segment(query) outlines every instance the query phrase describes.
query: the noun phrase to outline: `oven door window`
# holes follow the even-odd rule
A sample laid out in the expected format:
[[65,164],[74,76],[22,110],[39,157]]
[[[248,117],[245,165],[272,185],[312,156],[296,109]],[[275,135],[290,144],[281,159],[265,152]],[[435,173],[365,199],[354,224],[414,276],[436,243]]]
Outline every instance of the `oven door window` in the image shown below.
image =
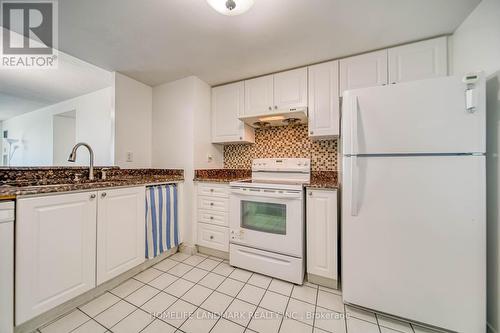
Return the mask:
[[241,201],[241,227],[247,229],[268,233],[284,235],[286,234],[286,205],[282,204],[263,202],[245,201]]

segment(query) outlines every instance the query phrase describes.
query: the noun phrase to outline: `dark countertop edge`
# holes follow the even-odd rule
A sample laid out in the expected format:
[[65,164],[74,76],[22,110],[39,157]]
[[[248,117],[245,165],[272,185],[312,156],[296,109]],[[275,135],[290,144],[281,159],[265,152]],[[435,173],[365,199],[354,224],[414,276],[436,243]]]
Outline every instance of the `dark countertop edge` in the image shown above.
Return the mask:
[[310,189],[329,190],[339,190],[340,188],[340,187],[337,183],[337,185],[316,184],[307,184],[303,187]]
[[[337,184],[304,184],[304,188],[317,189],[333,190],[337,190],[341,187]],[[225,184],[229,184],[231,182],[244,180],[249,178],[241,178],[239,179],[230,179],[232,180],[224,179],[194,179],[195,182],[200,182]]]
[[243,178],[236,178],[232,179],[224,178],[226,179],[216,178],[197,178],[193,179],[194,182],[198,182],[217,183],[225,183],[229,184],[230,182],[239,181],[250,179],[251,178],[245,177]]
[[142,179],[114,181],[117,184],[112,185],[108,184],[114,180],[100,183],[89,183],[77,184],[69,186],[63,186],[63,188],[55,186],[48,186],[46,187],[42,186],[35,188],[27,186],[25,187],[12,187],[7,190],[9,191],[0,192],[0,200],[12,200],[18,197],[30,196],[47,195],[60,193],[81,192],[86,192],[94,190],[101,190],[119,188],[157,185],[164,184],[179,183],[184,181],[184,178],[179,178],[173,177],[169,179]]

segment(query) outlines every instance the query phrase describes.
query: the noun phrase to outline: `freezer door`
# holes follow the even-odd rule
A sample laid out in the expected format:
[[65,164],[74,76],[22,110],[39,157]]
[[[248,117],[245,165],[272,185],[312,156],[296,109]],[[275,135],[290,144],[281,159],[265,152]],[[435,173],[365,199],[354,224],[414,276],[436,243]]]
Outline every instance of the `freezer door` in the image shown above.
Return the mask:
[[[344,154],[438,153],[485,152],[485,82],[483,77],[467,92],[468,88],[461,77],[446,77],[398,84],[394,85],[353,90],[344,93],[343,101],[342,138]],[[466,102],[466,93],[469,98],[469,103]],[[475,106],[467,111],[471,104]]]
[[344,182],[342,202],[342,273],[343,297],[346,302],[415,321],[459,332],[485,332],[486,293],[485,168],[485,156],[435,156],[431,157],[358,157],[344,158]]

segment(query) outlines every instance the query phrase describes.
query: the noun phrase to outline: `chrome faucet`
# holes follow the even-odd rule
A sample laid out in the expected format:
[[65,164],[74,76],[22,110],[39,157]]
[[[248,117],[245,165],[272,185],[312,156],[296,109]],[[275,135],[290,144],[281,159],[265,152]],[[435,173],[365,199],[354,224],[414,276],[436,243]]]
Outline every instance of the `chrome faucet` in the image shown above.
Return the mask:
[[76,160],[76,155],[77,149],[81,146],[85,146],[89,151],[90,158],[89,175],[89,180],[94,180],[94,154],[92,149],[90,145],[82,142],[80,142],[75,145],[72,150],[71,154],[69,156],[68,161],[71,162],[75,162]]

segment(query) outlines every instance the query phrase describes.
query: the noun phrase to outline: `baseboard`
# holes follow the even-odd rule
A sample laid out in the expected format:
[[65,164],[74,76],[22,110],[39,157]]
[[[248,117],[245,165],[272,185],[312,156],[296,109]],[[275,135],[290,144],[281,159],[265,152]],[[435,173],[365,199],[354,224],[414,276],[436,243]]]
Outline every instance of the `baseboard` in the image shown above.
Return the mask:
[[197,252],[207,255],[217,257],[223,259],[229,260],[229,253],[224,251],[216,250],[201,246],[198,245],[197,248]]
[[499,333],[497,329],[496,329],[489,323],[487,323],[487,333]]
[[14,333],[25,333],[32,332],[36,329],[55,320],[63,315],[76,308],[83,305],[108,291],[113,289],[130,278],[156,264],[166,258],[176,253],[178,249],[176,247],[164,252],[156,257],[152,259],[147,260],[143,263],[116,277],[79,296],[68,301],[14,328]]
[[195,245],[188,243],[183,243],[179,245],[179,252],[185,253],[191,255],[193,255],[197,253],[197,250]]
[[307,281],[315,284],[329,288],[335,289],[339,289],[339,285],[338,280],[323,277],[308,273],[307,274]]

